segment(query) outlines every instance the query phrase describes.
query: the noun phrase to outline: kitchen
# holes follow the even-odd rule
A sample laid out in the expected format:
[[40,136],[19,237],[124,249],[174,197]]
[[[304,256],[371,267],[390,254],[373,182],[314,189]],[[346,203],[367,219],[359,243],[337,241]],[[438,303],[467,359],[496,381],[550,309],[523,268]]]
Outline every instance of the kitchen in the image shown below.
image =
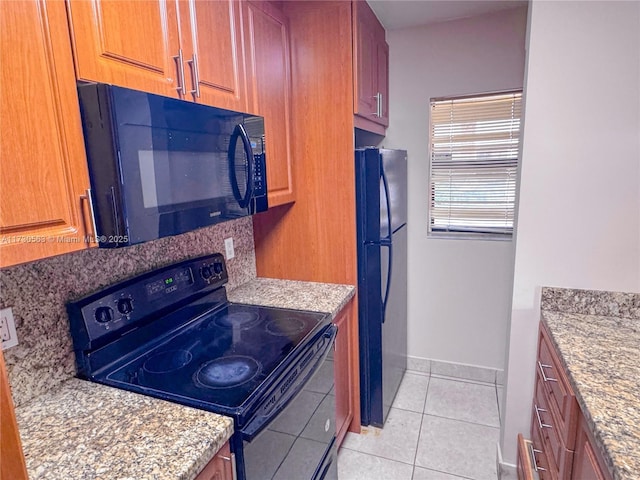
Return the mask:
[[[450,272],[428,280],[415,270],[409,273],[410,337],[409,356],[505,371],[506,405],[502,427],[502,453],[505,464],[516,464],[516,434],[529,432],[541,285],[637,292],[640,288],[640,230],[638,156],[638,80],[637,4],[573,3],[535,3],[531,6],[526,71],[519,69],[527,90],[517,237],[514,250],[509,242],[478,242],[478,253],[471,252],[454,245],[442,247],[453,251],[429,253],[418,236],[408,244],[424,271]],[[45,376],[21,375],[10,367],[29,360],[26,356],[30,348],[36,349],[33,368],[56,364],[53,376],[56,383],[74,371],[73,358],[59,350],[57,338],[69,339],[64,302],[133,275],[178,260],[225,250],[224,239],[233,237],[236,257],[227,261],[231,290],[257,276],[356,285],[354,213],[343,207],[353,202],[351,188],[335,188],[353,184],[354,111],[350,5],[326,4],[326,11],[275,2],[287,12],[291,70],[257,49],[269,43],[256,41],[253,61],[228,62],[227,78],[202,81],[205,99],[230,109],[238,100],[233,81],[282,74],[291,78],[291,91],[268,92],[286,99],[270,107],[257,102],[272,85],[287,85],[280,80],[246,87],[252,110],[275,116],[287,127],[275,135],[279,158],[289,158],[270,175],[275,207],[249,221],[242,220],[117,251],[94,248],[2,270],[2,307],[12,307],[18,323],[18,339],[39,338],[31,346],[27,341],[5,352],[14,397],[29,398],[47,392],[48,385],[25,385]],[[69,51],[69,31],[47,30],[49,58],[30,40],[44,35],[37,16],[46,10],[49,25],[68,25],[65,9],[48,2],[18,22],[2,27],[24,43],[14,49],[39,59],[43,74],[23,77],[27,67],[2,70],[3,85],[18,88],[21,101],[10,104],[12,118],[29,117],[14,127],[35,165],[26,172],[15,166],[12,179],[2,174],[2,192],[9,192],[22,182],[30,187],[19,189],[21,202],[3,200],[3,236],[7,225],[38,225],[68,234],[71,226],[84,235],[77,199],[88,183],[81,170],[85,158],[75,96],[75,76],[108,75],[88,62],[89,73],[74,71],[74,56],[91,59],[92,41],[81,42]],[[407,125],[413,118],[415,94],[406,84],[406,63],[423,53],[422,48],[405,59],[400,53],[418,30],[387,30],[390,49],[389,123],[384,146],[407,148],[411,159],[418,160],[424,144]],[[499,297],[488,300],[498,311],[487,311],[487,346],[474,349],[479,305],[464,299],[490,295],[473,290],[496,281],[486,281],[487,261],[501,255]],[[126,81],[143,90],[155,90],[132,69],[120,74],[111,69],[110,82]],[[429,97],[447,94],[484,92],[499,88],[479,84],[424,95],[424,113]],[[34,251],[29,261],[63,252],[64,243],[28,246]],[[426,173],[418,162],[410,163],[409,192],[418,192]],[[147,39],[134,35],[141,26],[124,22],[132,51],[143,50]],[[174,77],[175,60],[157,62],[144,58],[147,71],[171,70],[160,78]],[[52,172],[43,159],[52,158],[51,145],[59,145],[54,158],[78,160]],[[445,304],[469,308],[450,320],[451,330],[436,320],[447,312]],[[410,203],[410,219],[417,228],[422,214],[411,211],[426,203],[426,195]],[[45,82],[48,60],[53,55],[57,82]],[[35,92],[41,92],[44,114],[25,103],[32,101]],[[420,301],[425,295],[429,292],[427,313],[419,314]],[[605,106],[594,98],[620,96]],[[621,115],[626,129],[611,130]],[[264,19],[257,8],[251,14],[256,22]],[[612,168],[603,170],[600,158],[607,158]],[[578,105],[567,105],[567,98],[585,100]],[[54,126],[33,132],[33,124]],[[90,23],[78,21],[73,28],[89,27]],[[211,85],[229,85],[216,93]],[[74,31],[80,39],[92,32]],[[3,172],[10,170],[3,154]],[[595,229],[594,217],[605,224]],[[276,10],[267,18],[280,18]],[[3,248],[2,257],[12,254]],[[122,17],[135,18],[129,11]]]

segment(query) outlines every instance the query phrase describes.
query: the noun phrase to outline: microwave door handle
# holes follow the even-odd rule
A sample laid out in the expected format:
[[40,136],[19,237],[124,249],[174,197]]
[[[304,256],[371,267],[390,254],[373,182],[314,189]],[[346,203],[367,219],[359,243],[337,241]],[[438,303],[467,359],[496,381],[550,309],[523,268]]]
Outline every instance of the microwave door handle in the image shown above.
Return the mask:
[[[234,196],[241,208],[246,208],[249,204],[250,200],[253,195],[253,167],[254,157],[249,138],[242,124],[237,124],[231,136],[229,150],[228,154],[230,182]],[[235,170],[235,155],[238,136],[242,139],[244,151],[247,156],[247,185],[245,197],[241,195]]]

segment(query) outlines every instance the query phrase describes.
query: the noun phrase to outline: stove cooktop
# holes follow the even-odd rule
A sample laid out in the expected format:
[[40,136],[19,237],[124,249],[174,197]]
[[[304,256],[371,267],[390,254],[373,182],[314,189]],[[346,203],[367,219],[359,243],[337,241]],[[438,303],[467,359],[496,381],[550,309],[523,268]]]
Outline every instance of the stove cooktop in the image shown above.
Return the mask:
[[214,312],[206,314],[175,335],[171,336],[162,343],[117,367],[103,378],[109,383],[151,389],[207,404],[233,408],[239,407],[278,366],[288,354],[310,334],[326,318],[325,314],[238,304],[229,304]]

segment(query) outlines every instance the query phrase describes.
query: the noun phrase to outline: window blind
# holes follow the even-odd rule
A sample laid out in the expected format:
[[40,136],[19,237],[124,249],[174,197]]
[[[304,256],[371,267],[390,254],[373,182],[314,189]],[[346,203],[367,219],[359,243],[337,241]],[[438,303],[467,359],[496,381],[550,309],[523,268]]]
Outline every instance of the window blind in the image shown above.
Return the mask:
[[469,97],[431,100],[431,150],[429,228],[430,232],[469,232],[473,233],[510,235],[513,229],[519,144],[520,138],[521,92],[504,93]]

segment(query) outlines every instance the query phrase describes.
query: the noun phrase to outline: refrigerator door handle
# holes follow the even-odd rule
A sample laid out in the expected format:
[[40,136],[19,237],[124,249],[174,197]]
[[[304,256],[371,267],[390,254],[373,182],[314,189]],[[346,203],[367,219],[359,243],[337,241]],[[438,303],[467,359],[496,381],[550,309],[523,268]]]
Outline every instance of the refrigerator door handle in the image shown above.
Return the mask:
[[392,225],[391,206],[390,202],[389,189],[388,181],[384,170],[384,166],[382,162],[382,155],[380,155],[380,165],[381,177],[384,189],[385,202],[386,206],[388,226],[388,233],[386,238],[390,241],[392,236],[393,230]]
[[380,247],[386,247],[389,249],[388,260],[388,264],[386,284],[384,296],[382,302],[382,323],[385,323],[386,315],[386,309],[390,291],[390,287],[392,275],[393,255],[393,246],[391,240],[387,241],[380,242]]

